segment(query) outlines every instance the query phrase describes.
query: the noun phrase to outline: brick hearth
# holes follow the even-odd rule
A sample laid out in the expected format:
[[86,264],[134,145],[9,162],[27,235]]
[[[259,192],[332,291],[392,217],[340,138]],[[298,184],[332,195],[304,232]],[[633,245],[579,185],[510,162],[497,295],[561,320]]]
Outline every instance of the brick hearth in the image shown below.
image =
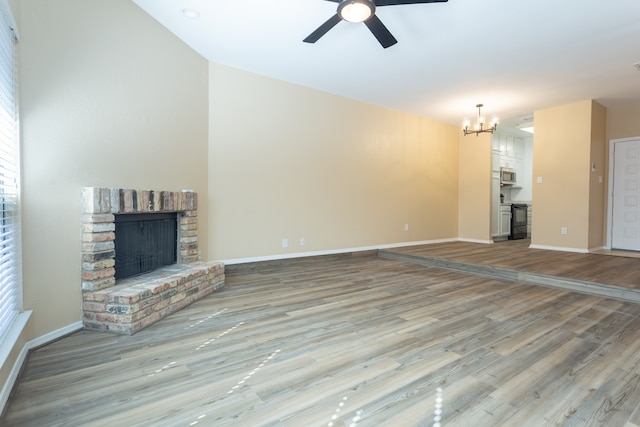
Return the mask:
[[[108,331],[126,334],[132,334],[224,286],[224,265],[219,262],[200,262],[197,235],[197,193],[86,187],[82,192],[82,274],[83,320],[85,329]],[[139,276],[115,281],[115,215],[122,213],[150,213],[155,212],[178,212],[178,263]]]

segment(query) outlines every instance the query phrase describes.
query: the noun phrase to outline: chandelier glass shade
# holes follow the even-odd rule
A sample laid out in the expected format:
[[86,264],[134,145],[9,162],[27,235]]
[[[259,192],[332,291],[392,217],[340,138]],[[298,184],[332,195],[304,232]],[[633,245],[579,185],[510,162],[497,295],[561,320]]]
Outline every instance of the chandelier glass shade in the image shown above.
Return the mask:
[[493,133],[496,129],[499,122],[497,117],[494,116],[489,124],[489,126],[485,128],[485,118],[482,116],[481,111],[483,104],[477,104],[475,108],[478,108],[478,117],[476,122],[471,128],[471,123],[469,119],[465,119],[463,125],[463,132],[465,136],[471,134],[475,134],[476,136],[481,133]]

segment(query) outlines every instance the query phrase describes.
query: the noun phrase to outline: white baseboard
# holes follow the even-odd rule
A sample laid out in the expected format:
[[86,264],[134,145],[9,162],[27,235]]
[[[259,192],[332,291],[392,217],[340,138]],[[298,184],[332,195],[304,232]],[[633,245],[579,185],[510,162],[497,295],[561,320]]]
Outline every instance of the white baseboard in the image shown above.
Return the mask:
[[279,260],[306,257],[328,255],[334,255],[354,252],[358,252],[382,249],[430,244],[458,241],[457,237],[448,239],[443,239],[419,241],[405,242],[390,244],[350,248],[321,251],[292,253],[254,257],[231,259],[221,260],[226,265],[241,264],[246,263]]
[[[21,350],[19,355],[12,368],[9,375],[0,392],[0,415],[4,410],[4,408],[9,398],[11,392],[29,352],[31,350],[46,344],[83,328],[83,322],[77,322],[44,335],[26,343]],[[31,313],[31,310],[20,314],[19,317],[23,328]],[[15,345],[17,339],[17,335],[14,340],[10,343]],[[21,333],[22,328],[19,329]]]
[[492,240],[472,239],[464,238],[458,238],[457,241],[464,242],[475,243],[488,244],[492,244],[495,242]]
[[40,337],[28,342],[27,345],[29,346],[28,351],[33,349],[49,343],[64,336],[83,329],[83,322],[80,321],[75,323],[68,325],[55,331],[53,331]]
[[575,248],[557,247],[553,246],[541,245],[537,245],[531,244],[528,248],[537,249],[549,250],[558,251],[570,252],[579,253],[586,253],[590,252],[587,249]]

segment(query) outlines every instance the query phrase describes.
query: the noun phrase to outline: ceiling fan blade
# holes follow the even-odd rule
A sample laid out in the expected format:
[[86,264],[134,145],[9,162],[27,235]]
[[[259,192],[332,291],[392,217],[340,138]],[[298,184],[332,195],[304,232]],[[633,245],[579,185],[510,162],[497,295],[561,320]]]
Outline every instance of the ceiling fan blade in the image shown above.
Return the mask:
[[444,2],[448,2],[448,0],[376,0],[375,3],[376,7],[384,6],[397,5],[418,4],[433,3]]
[[372,15],[368,20],[364,21],[365,24],[377,39],[383,47],[383,48],[387,48],[397,43],[398,42],[382,22],[376,15]]
[[307,43],[314,43],[320,39],[324,35],[338,23],[342,20],[337,13],[329,19],[309,35],[303,41]]

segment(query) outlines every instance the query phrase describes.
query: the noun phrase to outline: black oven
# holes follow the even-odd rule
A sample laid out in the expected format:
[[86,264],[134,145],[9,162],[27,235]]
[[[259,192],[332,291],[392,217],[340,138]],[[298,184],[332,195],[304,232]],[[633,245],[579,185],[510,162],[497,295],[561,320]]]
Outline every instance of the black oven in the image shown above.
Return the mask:
[[517,204],[515,203],[511,205],[511,230],[510,239],[523,239],[527,237],[527,204]]

